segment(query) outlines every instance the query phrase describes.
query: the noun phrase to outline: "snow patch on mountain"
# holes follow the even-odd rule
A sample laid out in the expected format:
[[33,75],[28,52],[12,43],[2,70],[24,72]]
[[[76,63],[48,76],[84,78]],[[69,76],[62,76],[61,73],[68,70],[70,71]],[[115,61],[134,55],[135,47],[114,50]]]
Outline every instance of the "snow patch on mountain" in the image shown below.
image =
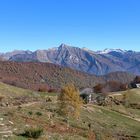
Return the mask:
[[107,54],[111,52],[116,52],[123,53],[128,52],[126,50],[118,49],[107,49],[109,48],[105,49],[102,51],[98,51],[95,53],[100,54]]

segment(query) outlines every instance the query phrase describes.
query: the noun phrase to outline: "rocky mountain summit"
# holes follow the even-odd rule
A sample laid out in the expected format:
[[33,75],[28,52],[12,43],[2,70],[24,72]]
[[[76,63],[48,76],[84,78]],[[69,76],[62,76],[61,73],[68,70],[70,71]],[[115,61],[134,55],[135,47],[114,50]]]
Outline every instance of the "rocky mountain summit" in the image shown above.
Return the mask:
[[61,44],[58,48],[54,48],[46,50],[38,50],[33,52],[29,51],[15,51],[7,53],[3,54],[5,53],[0,54],[1,61],[2,60],[14,61],[19,62],[47,62],[67,67],[84,72],[91,74],[99,75],[103,75],[107,74],[111,72],[121,71],[128,72],[138,75],[140,74],[140,52],[122,50],[120,49],[106,49],[103,51],[99,51],[95,52],[86,48],[79,48],[70,46],[63,44]]

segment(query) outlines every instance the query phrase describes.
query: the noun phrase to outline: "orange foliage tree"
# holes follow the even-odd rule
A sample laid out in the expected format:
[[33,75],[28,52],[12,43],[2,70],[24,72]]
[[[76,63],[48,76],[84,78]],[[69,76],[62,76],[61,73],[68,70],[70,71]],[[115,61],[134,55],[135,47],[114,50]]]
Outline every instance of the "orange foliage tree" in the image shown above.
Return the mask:
[[68,118],[71,117],[73,117],[78,118],[80,114],[80,110],[83,103],[83,101],[80,97],[79,90],[72,84],[68,84],[62,88],[61,92],[58,97],[59,105],[59,111],[61,114],[62,115]]

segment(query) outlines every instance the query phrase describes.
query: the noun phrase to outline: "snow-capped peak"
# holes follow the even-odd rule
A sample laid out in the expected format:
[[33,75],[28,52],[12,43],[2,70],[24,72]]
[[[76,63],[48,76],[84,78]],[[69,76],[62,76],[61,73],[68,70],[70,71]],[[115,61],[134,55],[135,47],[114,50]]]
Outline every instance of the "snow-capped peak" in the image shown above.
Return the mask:
[[95,53],[100,54],[107,54],[111,52],[115,52],[124,53],[126,52],[126,50],[116,49],[107,49],[109,48],[105,49],[102,51],[98,51]]

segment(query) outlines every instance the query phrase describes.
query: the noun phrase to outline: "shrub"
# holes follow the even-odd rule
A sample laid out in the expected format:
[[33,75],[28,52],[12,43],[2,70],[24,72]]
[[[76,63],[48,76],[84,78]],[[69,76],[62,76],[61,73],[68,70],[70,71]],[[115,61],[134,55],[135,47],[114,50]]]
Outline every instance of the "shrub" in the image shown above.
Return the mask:
[[39,138],[42,134],[43,133],[43,129],[39,128],[28,128],[28,130],[27,128],[23,134],[19,134],[22,136],[35,139]]
[[109,92],[124,91],[128,89],[128,88],[127,84],[122,84],[124,83],[113,81],[109,81],[104,84],[99,84],[94,87],[94,92],[97,93],[105,93]]
[[103,85],[101,84],[97,84],[94,88],[94,92],[97,93],[101,93],[103,88]]
[[49,90],[45,87],[41,87],[37,90],[40,92],[47,92]]
[[31,111],[29,111],[28,114],[31,115],[34,113]]
[[134,80],[135,83],[140,83],[140,76],[136,76]]
[[57,90],[53,88],[49,88],[48,91],[50,93],[56,92]]
[[37,117],[38,116],[42,116],[42,113],[40,112],[36,112]]
[[48,92],[49,86],[46,84],[39,84],[37,87],[39,92]]

